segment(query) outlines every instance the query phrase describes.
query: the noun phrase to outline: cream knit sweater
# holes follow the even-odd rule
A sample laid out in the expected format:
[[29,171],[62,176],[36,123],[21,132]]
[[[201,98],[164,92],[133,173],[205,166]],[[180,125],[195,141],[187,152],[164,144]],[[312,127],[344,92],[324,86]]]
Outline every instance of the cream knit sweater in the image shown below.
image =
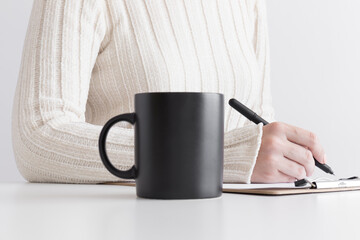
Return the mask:
[[[274,120],[269,83],[269,58],[265,0],[35,0],[24,45],[22,60],[12,113],[12,140],[17,167],[24,178],[32,182],[95,183],[120,180],[109,173],[102,164],[98,150],[98,137],[104,123],[113,116],[134,111],[134,94],[141,92],[163,92],[179,91],[223,93],[225,98],[224,155],[224,182],[244,182],[249,183],[261,142],[262,126],[251,123],[228,105],[227,101],[233,96],[270,121]],[[114,165],[120,169],[127,169],[134,164],[134,127],[126,122],[115,125],[108,135],[107,152]]]

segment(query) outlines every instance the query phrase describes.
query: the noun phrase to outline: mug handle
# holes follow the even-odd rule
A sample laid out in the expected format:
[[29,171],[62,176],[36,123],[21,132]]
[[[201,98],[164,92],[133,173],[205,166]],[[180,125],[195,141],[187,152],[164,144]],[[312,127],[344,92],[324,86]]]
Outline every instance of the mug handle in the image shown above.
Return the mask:
[[116,176],[120,178],[129,179],[135,179],[137,176],[137,170],[134,164],[129,170],[123,171],[120,170],[114,167],[112,163],[110,162],[106,152],[106,139],[109,131],[112,126],[116,123],[121,121],[125,121],[130,123],[134,125],[136,121],[135,113],[129,113],[125,114],[122,114],[114,117],[107,121],[108,122],[104,125],[100,134],[99,141],[98,143],[100,156],[103,163],[109,172]]

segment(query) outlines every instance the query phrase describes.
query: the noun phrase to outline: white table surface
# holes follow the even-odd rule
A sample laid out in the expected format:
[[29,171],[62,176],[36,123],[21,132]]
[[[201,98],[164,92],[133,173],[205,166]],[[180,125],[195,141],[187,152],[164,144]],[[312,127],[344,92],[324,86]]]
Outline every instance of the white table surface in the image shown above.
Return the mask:
[[42,184],[26,183],[0,183],[0,239],[88,239],[139,239],[143,240],[162,239],[263,239],[360,239],[360,191],[286,196],[261,196],[224,193],[220,198],[197,200],[153,200],[137,198],[134,187],[107,185]]

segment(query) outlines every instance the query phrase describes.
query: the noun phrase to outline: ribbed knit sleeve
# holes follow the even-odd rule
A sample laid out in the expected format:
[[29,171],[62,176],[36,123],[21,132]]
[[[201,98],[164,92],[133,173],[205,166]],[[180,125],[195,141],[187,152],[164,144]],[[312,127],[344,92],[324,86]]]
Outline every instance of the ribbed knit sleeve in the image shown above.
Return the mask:
[[[258,108],[260,114],[271,121],[273,116],[270,99],[268,52],[268,42],[263,0],[257,1],[255,5],[240,3],[250,7],[244,14],[233,19],[227,12],[233,9],[225,2],[217,5],[218,1],[204,2],[203,6],[195,1],[186,2],[175,1],[167,7],[163,6],[164,2],[156,1],[54,0],[35,0],[27,31],[18,82],[15,94],[12,117],[12,140],[16,163],[20,172],[25,179],[32,182],[95,183],[117,181],[121,180],[110,174],[102,164],[98,150],[98,140],[103,120],[124,112],[118,111],[115,106],[132,106],[134,92],[151,90],[162,91],[182,91],[181,78],[177,78],[182,71],[188,79],[187,91],[196,91],[204,89],[220,89],[229,97],[236,97],[232,86],[241,86],[245,95],[250,88],[250,84],[242,85],[241,81],[249,80],[242,77],[251,76],[241,74],[237,63],[248,62],[248,70],[261,73],[258,79],[254,74],[253,93],[261,95],[252,99],[251,105]],[[224,132],[224,182],[249,182],[261,142],[262,125],[249,125]],[[128,128],[120,124],[111,128],[107,140],[107,154],[116,168],[123,170],[129,169],[134,163],[134,127]],[[234,26],[242,17],[248,25],[254,23],[253,44],[242,54],[234,54],[226,49],[228,45],[241,53],[239,46],[248,46],[248,38],[239,33],[239,41],[231,41],[237,38],[232,28],[222,28],[218,26]],[[217,33],[206,27],[205,20],[217,21]],[[239,116],[237,113],[225,116],[234,127]],[[172,50],[177,48],[185,53],[181,56],[169,51],[160,51],[161,47]],[[174,28],[167,30],[156,26],[165,23],[171,23]],[[216,74],[206,75],[215,69],[216,63],[221,64],[217,67],[220,78],[215,78]],[[193,31],[191,27],[202,26],[207,31]],[[198,85],[203,76],[209,84]],[[255,53],[257,59],[254,64],[252,60]],[[205,53],[211,54],[213,61],[208,57]],[[174,66],[171,71],[164,68]],[[209,45],[213,41],[220,44]],[[178,45],[170,47],[169,43]]]
[[245,127],[239,128],[234,129],[226,133],[224,139],[224,176],[223,183],[250,183],[251,177],[261,143],[262,131],[262,124],[257,125],[249,125]]
[[[31,182],[93,183],[103,181],[114,181],[119,180],[107,171],[101,162],[98,151],[98,139],[102,126],[90,124],[85,121],[85,111],[90,79],[100,46],[106,31],[103,0],[35,0],[29,24],[24,47],[21,66],[14,104],[12,128],[13,134],[13,145],[17,167],[24,178]],[[125,169],[133,164],[134,141],[133,130],[115,127],[109,133],[107,145],[108,152],[116,166],[120,169]]]
[[[225,133],[224,152],[224,182],[231,182],[250,183],[253,170],[261,144],[262,132],[263,123],[256,125],[249,125],[241,128],[237,128]],[[253,44],[258,64],[261,86],[261,91],[259,103],[261,111],[257,113],[269,122],[274,122],[274,111],[272,103],[270,84],[269,50],[269,42],[267,25],[265,0],[257,0],[253,6],[254,12],[254,31]]]

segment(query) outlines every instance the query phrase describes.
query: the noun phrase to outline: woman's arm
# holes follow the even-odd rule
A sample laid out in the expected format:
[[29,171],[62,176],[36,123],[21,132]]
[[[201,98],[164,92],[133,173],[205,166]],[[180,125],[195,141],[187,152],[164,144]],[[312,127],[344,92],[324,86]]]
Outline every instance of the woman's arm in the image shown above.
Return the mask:
[[[35,0],[33,7],[25,41],[20,72],[14,102],[12,120],[12,138],[15,157],[18,169],[25,179],[31,182],[95,183],[106,181],[118,181],[119,179],[113,176],[106,170],[101,162],[98,150],[98,139],[102,126],[94,125],[85,122],[85,111],[91,75],[101,44],[106,32],[106,26],[104,16],[104,2],[100,0],[86,0],[82,1],[62,0]],[[107,144],[107,151],[115,166],[121,169],[126,169],[133,165],[134,151],[134,130],[114,126],[109,134]]]

